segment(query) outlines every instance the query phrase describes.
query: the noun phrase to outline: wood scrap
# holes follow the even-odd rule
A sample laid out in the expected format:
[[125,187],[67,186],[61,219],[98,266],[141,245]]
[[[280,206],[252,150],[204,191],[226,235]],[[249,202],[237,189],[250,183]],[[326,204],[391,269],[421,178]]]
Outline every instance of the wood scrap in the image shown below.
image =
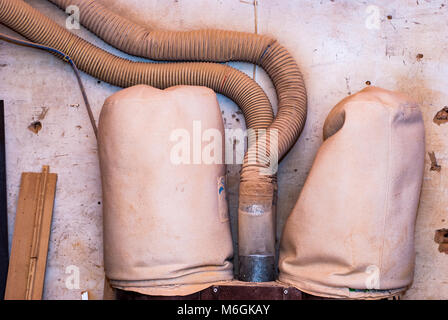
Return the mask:
[[38,300],[42,299],[48,248],[57,177],[56,173],[49,173],[49,166],[43,166],[42,172],[38,173],[28,172],[22,173],[21,185],[16,215],[12,247],[7,280],[5,298],[7,300]]

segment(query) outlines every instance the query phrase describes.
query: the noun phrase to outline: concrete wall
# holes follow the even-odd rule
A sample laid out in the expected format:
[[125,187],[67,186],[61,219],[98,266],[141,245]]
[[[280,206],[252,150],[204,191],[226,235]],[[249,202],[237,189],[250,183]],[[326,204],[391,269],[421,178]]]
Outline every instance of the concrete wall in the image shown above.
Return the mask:
[[[434,115],[448,103],[448,1],[410,0],[380,1],[322,0],[259,0],[256,8],[250,0],[101,0],[115,11],[151,28],[174,30],[217,28],[273,35],[292,52],[303,72],[309,96],[309,113],[306,127],[299,140],[280,165],[278,210],[280,231],[297,198],[321,141],[323,121],[329,110],[342,98],[365,87],[367,81],[374,85],[407,93],[421,104],[425,120],[427,139],[427,151],[434,151],[442,171],[430,171],[430,162],[427,156],[424,182],[418,215],[416,237],[416,263],[414,284],[403,298],[448,299],[448,256],[439,253],[433,239],[435,230],[447,226],[448,184],[447,169],[448,125],[432,123]],[[96,143],[75,78],[69,66],[47,53],[0,42],[0,97],[5,100],[6,118],[9,228],[11,240],[21,171],[40,171],[41,165],[50,164],[52,172],[59,173],[44,295],[46,299],[79,299],[81,291],[88,290],[91,298],[101,298],[103,286],[101,192]],[[96,118],[105,98],[120,89],[83,74],[83,78]],[[227,98],[219,96],[226,128],[244,127],[244,121],[235,104]],[[263,71],[245,63],[228,63],[256,78],[275,104],[276,99],[271,83]],[[45,0],[27,0],[31,5],[61,24],[65,24],[66,14]],[[231,217],[236,215],[239,166],[228,166]],[[67,268],[73,265],[80,269],[80,289],[70,290],[66,288]],[[76,34],[113,53],[129,57],[106,45],[82,27]],[[41,120],[42,128],[37,135],[26,128],[35,120]],[[0,32],[15,34],[1,25]]]

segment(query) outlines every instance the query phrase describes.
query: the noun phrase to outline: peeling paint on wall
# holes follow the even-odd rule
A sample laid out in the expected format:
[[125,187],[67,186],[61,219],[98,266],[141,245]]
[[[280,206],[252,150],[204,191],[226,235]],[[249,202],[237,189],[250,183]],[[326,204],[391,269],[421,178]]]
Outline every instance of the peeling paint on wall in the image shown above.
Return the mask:
[[434,117],[433,122],[439,125],[440,125],[447,122],[448,120],[448,107],[446,106],[439,111],[438,111]]
[[436,230],[434,240],[437,244],[439,244],[438,248],[439,252],[443,253],[448,254],[448,229],[438,229],[440,230]]
[[429,157],[431,162],[430,170],[440,172],[441,168],[441,167],[437,162],[437,160],[434,152],[432,151],[433,152],[428,152]]

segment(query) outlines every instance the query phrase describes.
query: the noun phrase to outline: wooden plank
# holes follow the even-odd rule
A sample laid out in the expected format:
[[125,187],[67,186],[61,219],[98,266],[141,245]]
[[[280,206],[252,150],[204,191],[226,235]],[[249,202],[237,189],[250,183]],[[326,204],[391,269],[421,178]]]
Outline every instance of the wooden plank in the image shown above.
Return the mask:
[[57,175],[53,173],[49,173],[49,167],[44,165],[42,173],[34,173],[30,172],[22,173],[21,187],[19,197],[16,215],[13,240],[5,295],[5,299],[10,300],[38,300],[42,299],[48,248],[51,227],[52,213],[56,187]]

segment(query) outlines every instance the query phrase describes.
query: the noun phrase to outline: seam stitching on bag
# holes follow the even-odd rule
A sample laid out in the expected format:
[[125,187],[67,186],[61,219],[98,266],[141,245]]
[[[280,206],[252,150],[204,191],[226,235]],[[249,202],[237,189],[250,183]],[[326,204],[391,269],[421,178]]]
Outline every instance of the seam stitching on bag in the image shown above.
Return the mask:
[[[391,131],[392,121],[391,117],[392,113],[389,109],[388,130],[388,154],[386,180],[386,186],[385,203],[384,205],[385,209],[383,222],[382,241],[380,250],[379,263],[379,268],[380,282],[381,282],[381,278],[383,263],[383,256],[385,240],[385,233],[387,218],[388,217],[390,201],[389,196],[391,184],[390,178],[391,160],[391,142],[392,138]],[[381,287],[381,283],[378,285]]]

